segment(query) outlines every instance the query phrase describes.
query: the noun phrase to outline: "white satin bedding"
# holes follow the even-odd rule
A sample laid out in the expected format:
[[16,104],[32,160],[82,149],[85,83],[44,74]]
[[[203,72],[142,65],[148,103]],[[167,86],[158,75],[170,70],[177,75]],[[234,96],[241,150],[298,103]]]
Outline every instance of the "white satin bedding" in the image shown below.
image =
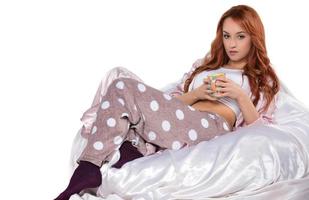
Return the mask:
[[[97,192],[98,197],[89,194],[71,196],[71,200],[101,200],[106,199],[110,200],[129,199],[139,200],[162,199],[186,199],[263,200],[269,199],[273,200],[280,199],[305,200],[309,198],[309,111],[305,106],[292,96],[281,81],[282,88],[279,94],[274,114],[275,124],[252,124],[212,140],[203,142],[195,146],[175,151],[171,150],[138,159],[128,163],[120,169],[109,168],[108,163],[101,168],[103,181]],[[79,131],[73,143],[72,152],[72,170],[77,166],[76,161],[87,141],[81,136]],[[131,74],[124,68],[118,68],[122,73],[108,74],[101,85],[106,86],[112,79],[122,76],[136,78],[135,74]],[[109,165],[118,160],[120,154],[116,154]],[[174,82],[161,89],[164,91],[173,86]]]

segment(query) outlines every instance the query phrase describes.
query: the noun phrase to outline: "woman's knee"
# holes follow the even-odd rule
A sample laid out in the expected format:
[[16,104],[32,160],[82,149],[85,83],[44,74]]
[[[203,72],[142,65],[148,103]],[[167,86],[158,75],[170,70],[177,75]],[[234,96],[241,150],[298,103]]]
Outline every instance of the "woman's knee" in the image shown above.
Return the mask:
[[120,77],[116,79],[111,83],[116,87],[116,88],[121,90],[130,88],[132,89],[136,89],[134,88],[141,90],[139,91],[144,91],[146,87],[145,86],[144,84],[139,81],[138,81],[133,78],[124,77]]

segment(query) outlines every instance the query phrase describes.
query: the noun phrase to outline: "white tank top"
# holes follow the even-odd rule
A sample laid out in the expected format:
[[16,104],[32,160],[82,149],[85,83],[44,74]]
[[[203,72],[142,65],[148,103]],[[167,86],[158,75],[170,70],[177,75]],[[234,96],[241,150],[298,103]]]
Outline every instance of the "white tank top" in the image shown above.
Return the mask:
[[[251,92],[249,84],[248,77],[244,75],[243,77],[242,75],[243,69],[234,69],[222,67],[219,68],[219,69],[207,71],[204,71],[195,76],[191,83],[190,82],[189,91],[190,91],[197,88],[198,87],[203,84],[203,79],[207,77],[209,75],[217,73],[225,73],[226,78],[230,79],[232,80],[242,88],[248,95],[249,96]],[[240,113],[241,112],[238,104],[237,101],[229,97],[223,97],[218,99],[218,101],[226,105],[232,109],[237,117]]]

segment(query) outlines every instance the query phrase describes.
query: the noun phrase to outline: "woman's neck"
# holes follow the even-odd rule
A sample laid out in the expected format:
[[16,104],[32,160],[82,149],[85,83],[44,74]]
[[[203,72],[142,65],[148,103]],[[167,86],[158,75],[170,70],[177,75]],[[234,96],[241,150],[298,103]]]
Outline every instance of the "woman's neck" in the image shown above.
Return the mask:
[[241,62],[242,61],[238,62],[234,62],[230,60],[226,65],[223,65],[227,67],[227,68],[238,69],[243,69],[246,64],[247,63],[243,61]]

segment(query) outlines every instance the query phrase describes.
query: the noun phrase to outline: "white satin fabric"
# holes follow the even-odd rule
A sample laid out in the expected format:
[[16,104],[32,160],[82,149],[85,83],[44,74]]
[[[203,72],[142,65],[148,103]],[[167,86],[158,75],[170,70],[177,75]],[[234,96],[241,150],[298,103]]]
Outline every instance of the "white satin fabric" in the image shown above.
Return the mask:
[[[72,196],[71,199],[100,200],[106,199],[110,200],[123,199],[146,200],[195,199],[250,200],[281,199],[304,200],[309,198],[309,111],[303,104],[293,97],[281,80],[281,88],[276,103],[276,108],[273,114],[276,123],[266,124],[256,123],[236,130],[230,133],[188,148],[184,148],[178,151],[168,150],[129,162],[120,169],[109,168],[109,166],[118,160],[120,154],[115,154],[110,164],[103,165],[101,169],[103,177],[103,182],[97,192],[98,197],[86,193],[81,197],[77,195]],[[114,78],[125,76],[139,79],[138,77],[124,68],[119,67],[106,75],[101,84],[101,95],[105,93],[102,87],[106,87]],[[76,161],[83,149],[87,141],[81,136],[79,131],[73,143],[72,152],[72,170],[77,166]],[[172,83],[161,90],[165,91],[176,83]]]

